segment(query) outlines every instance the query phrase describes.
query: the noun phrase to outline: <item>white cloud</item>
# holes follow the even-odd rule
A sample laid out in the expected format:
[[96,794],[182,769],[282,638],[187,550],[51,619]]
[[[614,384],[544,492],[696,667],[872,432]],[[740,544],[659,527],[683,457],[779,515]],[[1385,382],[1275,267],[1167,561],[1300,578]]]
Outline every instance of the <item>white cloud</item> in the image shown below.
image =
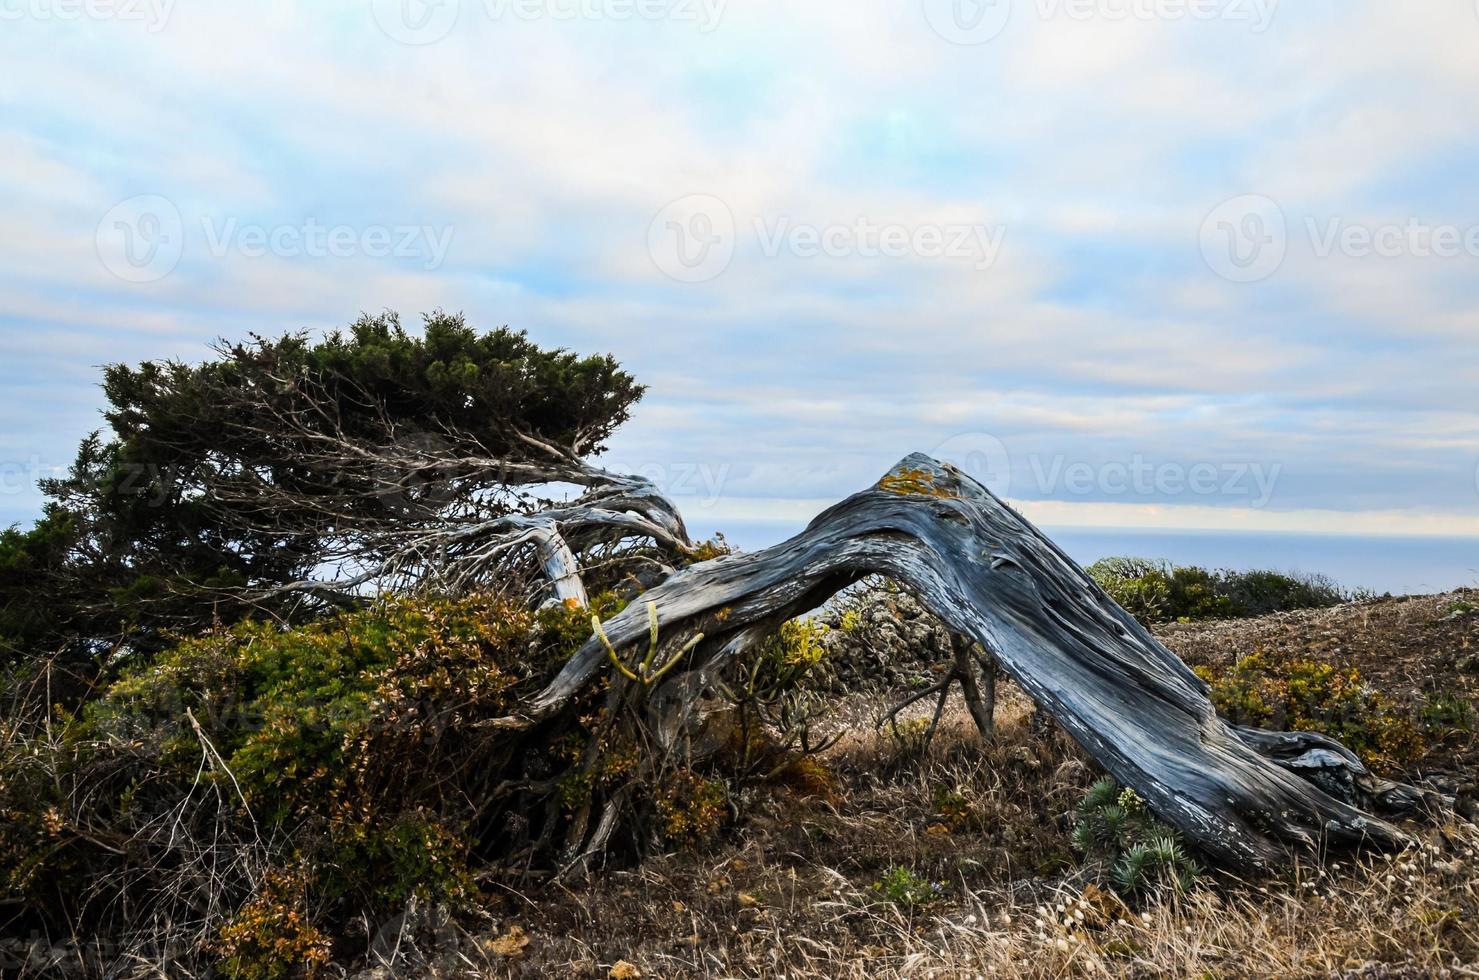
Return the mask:
[[[490,22],[473,2],[446,40],[422,48],[396,44],[377,30],[367,4],[180,4],[158,34],[112,24],[8,23],[0,48],[8,68],[0,136],[0,286],[7,296],[4,346],[82,405],[98,361],[198,353],[215,334],[344,324],[363,310],[465,309],[477,324],[527,326],[540,340],[615,353],[655,388],[617,447],[637,459],[702,459],[729,466],[749,520],[765,505],[788,514],[852,490],[905,453],[975,430],[1082,458],[1137,450],[1177,459],[1262,458],[1285,462],[1300,506],[1275,520],[1320,529],[1413,526],[1467,528],[1456,489],[1479,456],[1473,264],[1318,259],[1296,241],[1278,274],[1252,286],[1220,281],[1198,254],[1198,226],[1214,205],[1239,192],[1273,196],[1297,226],[1306,214],[1366,221],[1472,217],[1472,148],[1459,121],[1479,111],[1479,21],[1467,4],[1367,5],[1341,12],[1284,8],[1262,35],[1232,24],[1066,22],[1019,15],[995,42],[971,48],[944,43],[913,4],[731,2],[712,34],[678,23]],[[456,239],[439,269],[366,259],[191,254],[159,283],[121,283],[98,263],[92,233],[109,206],[137,192],[169,195],[187,219],[450,224]],[[988,270],[940,258],[763,254],[754,222],[985,226],[1004,228],[1000,255]],[[660,207],[689,192],[723,198],[739,224],[734,261],[715,281],[692,286],[667,280],[646,250],[647,227]],[[1225,507],[1075,502],[1074,520],[1254,526]],[[32,446],[68,445],[81,433],[73,419],[37,422]],[[25,419],[30,396],[7,387],[5,418]],[[75,57],[48,53],[63,38]]]

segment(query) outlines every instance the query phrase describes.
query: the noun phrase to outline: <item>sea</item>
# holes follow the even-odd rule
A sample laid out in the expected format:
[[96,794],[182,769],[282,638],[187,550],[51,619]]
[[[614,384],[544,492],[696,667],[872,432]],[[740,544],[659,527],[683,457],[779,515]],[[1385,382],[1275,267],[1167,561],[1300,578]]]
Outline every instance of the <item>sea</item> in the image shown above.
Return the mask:
[[[1348,590],[1364,590],[1379,594],[1427,594],[1479,586],[1479,537],[1415,537],[1124,528],[1042,527],[1081,566],[1109,556],[1133,556],[1171,561],[1177,564],[1236,570],[1261,569],[1325,576]],[[727,540],[742,550],[751,551],[782,541],[801,530],[802,524],[727,522],[724,531]]]

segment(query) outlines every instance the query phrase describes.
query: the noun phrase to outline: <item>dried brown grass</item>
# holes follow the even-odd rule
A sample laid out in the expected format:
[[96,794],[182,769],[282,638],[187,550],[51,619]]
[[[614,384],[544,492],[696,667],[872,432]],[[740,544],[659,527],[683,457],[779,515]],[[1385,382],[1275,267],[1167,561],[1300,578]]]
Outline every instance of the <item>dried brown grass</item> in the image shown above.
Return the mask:
[[[1425,848],[1397,856],[1333,855],[1298,867],[1285,878],[1252,884],[1218,874],[1187,895],[1164,895],[1131,908],[1092,884],[1093,871],[1071,861],[1066,814],[1093,777],[1078,750],[1060,734],[1032,735],[1025,699],[1009,702],[997,742],[983,747],[959,706],[952,709],[942,736],[923,759],[907,759],[886,736],[856,729],[830,757],[840,784],[833,800],[785,793],[752,803],[756,814],[715,852],[661,856],[635,871],[612,872],[579,889],[540,895],[507,893],[472,957],[464,943],[455,973],[479,977],[612,976],[634,968],[649,977],[766,978],[1145,977],[1390,977],[1479,976],[1479,890],[1472,870],[1479,859],[1479,835],[1471,825],[1434,832]],[[873,885],[889,867],[906,867],[921,879],[944,883],[943,898],[924,907],[903,907],[885,900]],[[512,933],[520,938],[511,956],[495,952],[497,940]]]

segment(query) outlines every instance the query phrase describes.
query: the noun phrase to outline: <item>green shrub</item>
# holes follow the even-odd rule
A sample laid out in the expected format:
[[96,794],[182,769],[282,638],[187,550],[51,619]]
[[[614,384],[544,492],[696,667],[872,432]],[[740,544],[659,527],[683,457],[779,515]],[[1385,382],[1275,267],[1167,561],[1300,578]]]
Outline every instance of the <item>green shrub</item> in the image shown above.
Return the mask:
[[[40,929],[64,925],[97,933],[136,928],[139,915],[160,926],[199,920],[199,903],[208,900],[216,926],[214,953],[226,975],[254,980],[310,970],[328,944],[358,920],[396,914],[411,902],[457,910],[478,900],[472,869],[542,833],[514,796],[491,822],[486,805],[499,782],[530,783],[583,779],[588,790],[632,768],[614,736],[602,743],[588,775],[583,752],[510,754],[506,743],[481,724],[507,714],[590,636],[589,610],[559,607],[539,613],[495,596],[462,599],[404,598],[292,630],[250,621],[179,642],[128,670],[79,714],[41,711],[42,721],[8,719],[0,728],[0,896]],[[570,720],[572,745],[584,746],[601,713],[585,702]],[[608,614],[621,605],[612,596],[597,596],[592,605]],[[159,935],[153,942],[181,942],[177,935]]]
[[1281,659],[1259,652],[1239,658],[1230,668],[1197,667],[1196,672],[1211,684],[1211,699],[1221,715],[1236,724],[1272,729],[1321,733],[1341,742],[1371,764],[1403,765],[1418,759],[1427,748],[1420,730],[1392,701],[1368,685],[1358,670],[1302,659]]
[[872,886],[872,890],[884,900],[896,905],[910,909],[924,907],[939,901],[944,897],[944,883],[930,881],[915,874],[911,869],[896,866],[890,868]]
[[305,904],[307,888],[302,870],[295,872],[273,872],[266,877],[258,894],[245,904],[220,931],[214,944],[222,973],[232,980],[284,980],[292,976],[312,978],[330,961],[331,944],[328,938],[312,924]]
[[1329,607],[1350,600],[1353,596],[1343,591],[1329,579],[1319,575],[1295,576],[1264,570],[1254,570],[1238,573],[1220,572],[1219,592],[1225,596],[1239,616],[1259,616],[1277,612],[1301,609]]
[[1146,625],[1168,622],[1258,616],[1280,611],[1330,606],[1349,600],[1351,596],[1319,576],[1298,577],[1265,570],[1238,572],[1224,570],[1212,571],[1194,566],[1175,566],[1170,563],[1130,557],[1113,557],[1100,560],[1086,569],[1092,578],[1125,610]]
[[895,762],[905,762],[915,760],[928,748],[931,719],[922,717],[891,722],[888,728],[893,744]]
[[726,814],[727,794],[724,784],[717,780],[705,778],[690,770],[684,769],[666,776],[656,794],[656,804],[661,823],[660,829],[664,839],[671,844],[691,849],[709,840],[717,833]]
[[1420,719],[1424,729],[1435,734],[1441,734],[1453,731],[1469,731],[1473,728],[1476,710],[1474,703],[1461,692],[1445,690],[1431,692],[1424,700],[1420,712]]
[[1072,836],[1074,847],[1086,856],[1104,861],[1108,867],[1110,886],[1123,896],[1163,890],[1185,891],[1195,886],[1201,870],[1184,849],[1174,828],[1156,819],[1133,788],[1123,788],[1111,777],[1094,782],[1076,808]]
[[1444,619],[1458,619],[1473,613],[1479,608],[1475,604],[1465,600],[1457,600],[1448,604],[1444,610]]
[[821,641],[828,634],[828,626],[810,618],[798,618],[783,623],[749,660],[736,663],[717,687],[732,708],[733,730],[727,763],[732,775],[742,782],[756,775],[767,778],[779,775],[799,759],[824,750],[836,739],[815,740],[813,726],[825,709],[825,700],[805,682],[824,660],[827,652]]

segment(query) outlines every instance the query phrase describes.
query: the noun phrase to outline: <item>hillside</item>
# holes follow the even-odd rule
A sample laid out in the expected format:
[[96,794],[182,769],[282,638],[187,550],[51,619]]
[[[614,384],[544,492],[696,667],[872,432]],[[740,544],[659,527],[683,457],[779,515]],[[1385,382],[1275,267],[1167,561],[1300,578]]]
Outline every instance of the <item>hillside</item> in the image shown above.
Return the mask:
[[1439,780],[1457,790],[1471,809],[1479,763],[1479,737],[1475,731],[1474,705],[1479,704],[1479,591],[1468,589],[1439,595],[1386,597],[1329,608],[1278,613],[1256,619],[1168,625],[1157,630],[1159,638],[1191,665],[1224,670],[1240,658],[1260,651],[1282,661],[1299,660],[1358,670],[1365,681],[1418,721],[1428,719],[1439,732],[1409,766],[1413,777]]
[[[191,923],[213,950],[232,950],[234,976],[470,977],[732,977],[849,978],[1017,976],[1405,977],[1472,976],[1479,961],[1479,830],[1462,818],[1412,828],[1426,843],[1404,854],[1333,854],[1258,882],[1183,863],[1180,884],[1151,872],[1122,877],[1123,857],[1085,843],[1085,801],[1105,792],[1095,765],[1009,681],[999,685],[995,740],[983,742],[958,694],[946,704],[934,741],[924,739],[934,700],[927,697],[900,714],[897,729],[877,724],[908,692],[925,691],[944,668],[949,635],[909,594],[887,587],[843,599],[780,640],[821,667],[805,679],[820,753],[732,782],[729,793],[710,799],[698,791],[717,783],[669,781],[658,789],[661,846],[638,862],[613,861],[588,878],[525,880],[499,867],[499,853],[470,860],[427,827],[420,835],[377,842],[374,828],[410,806],[428,819],[443,787],[434,774],[457,760],[481,763],[460,740],[506,697],[494,653],[559,661],[561,645],[584,636],[578,613],[532,621],[497,604],[403,605],[284,635],[254,627],[188,642],[116,689],[88,721],[7,740],[13,805],[23,817],[50,798],[38,782],[34,804],[21,792],[35,774],[76,781],[70,797],[45,807],[28,848],[15,825],[15,867],[114,868],[113,875],[213,889],[230,850],[216,839],[234,792],[265,801],[292,789],[306,809],[349,796],[337,742],[354,747],[354,711],[336,721],[329,741],[300,739],[284,714],[223,762],[231,730],[210,725],[223,682],[244,691],[248,675],[274,701],[318,683],[357,698],[339,686],[359,668],[398,712],[410,692],[470,706],[466,719],[428,727],[408,716],[407,738],[358,752],[372,780],[358,843],[298,865],[298,875],[342,874],[346,881],[414,896],[352,924],[332,946],[297,910],[329,920],[339,906],[303,904],[304,885],[275,904],[253,903],[224,926]],[[1479,616],[1472,592],[1384,599],[1243,620],[1163,625],[1157,635],[1212,681],[1218,706],[1328,730],[1361,753],[1378,774],[1420,783],[1449,797],[1472,820],[1479,755],[1474,727]],[[181,962],[122,966],[107,942],[14,933],[0,942],[0,962],[19,976],[204,976]],[[90,798],[122,789],[117,813],[130,814],[149,785],[170,807],[135,831],[131,849],[165,834],[189,862],[146,870],[107,846],[97,819],[120,820]],[[205,730],[137,727],[147,719],[122,711],[133,698],[198,682],[217,692],[196,707]],[[168,783],[183,778],[188,798],[211,785],[194,838]],[[1132,820],[1143,804],[1111,784],[1109,801]],[[201,780],[201,747],[229,779]],[[325,760],[307,778],[291,777],[299,759]],[[733,767],[749,742],[731,738],[725,764]],[[232,861],[260,861],[255,840]],[[388,764],[405,767],[392,794]],[[146,752],[156,742],[182,755]]]
[[[1162,977],[1393,977],[1472,976],[1479,961],[1479,890],[1472,875],[1479,835],[1466,822],[1430,832],[1425,850],[1395,857],[1337,857],[1257,885],[1210,873],[1187,895],[1122,901],[1090,881],[1098,870],[1074,851],[1069,814],[1095,777],[1081,752],[1054,730],[1035,730],[1029,703],[1009,684],[998,707],[999,741],[983,746],[961,704],[949,705],[936,743],[921,757],[870,722],[892,702],[867,671],[848,675],[873,693],[838,700],[849,732],[807,779],[780,788],[710,853],[671,854],[553,898],[511,894],[494,908],[483,944],[486,976],[820,977],[1127,976]],[[1472,706],[1479,683],[1474,662],[1479,626],[1473,591],[1436,596],[1388,598],[1247,620],[1165,626],[1159,636],[1193,665],[1223,670],[1248,653],[1359,669],[1393,703],[1420,719],[1436,699]],[[1426,727],[1424,751],[1405,773],[1460,793],[1460,806],[1472,815],[1477,741],[1470,718]],[[928,646],[932,633],[907,595],[887,632]],[[887,670],[892,679],[917,684],[907,665]],[[923,704],[905,718],[928,715]]]

